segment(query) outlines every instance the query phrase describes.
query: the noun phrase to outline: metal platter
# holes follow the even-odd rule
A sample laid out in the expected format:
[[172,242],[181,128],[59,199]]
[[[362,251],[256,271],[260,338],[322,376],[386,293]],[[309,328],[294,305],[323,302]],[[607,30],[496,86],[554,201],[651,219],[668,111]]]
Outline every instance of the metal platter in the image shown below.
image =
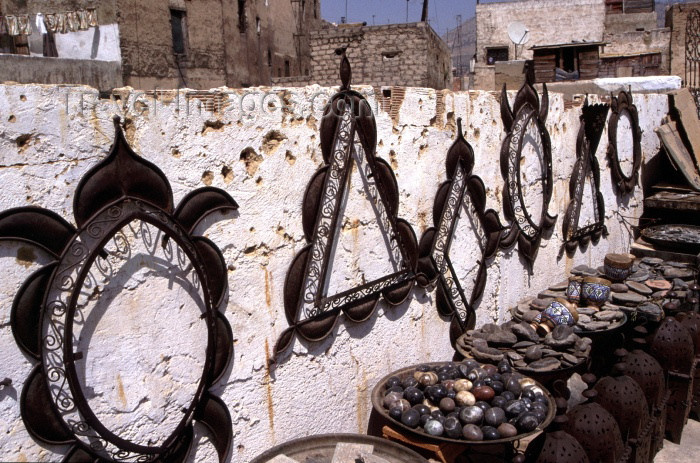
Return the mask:
[[330,463],[332,459],[337,444],[373,445],[374,449],[372,454],[391,463],[427,463],[426,459],[406,447],[385,439],[371,436],[355,434],[325,434],[296,439],[279,445],[264,452],[249,463],[267,463],[276,457],[283,455],[301,463],[313,462]]
[[464,439],[454,439],[446,437],[438,437],[429,435],[421,431],[417,428],[413,429],[395,420],[389,416],[388,411],[383,406],[383,399],[387,381],[390,377],[395,376],[401,379],[414,373],[419,366],[426,366],[437,368],[450,362],[431,362],[429,363],[423,363],[400,369],[389,374],[380,380],[374,388],[372,392],[371,398],[374,411],[382,417],[394,427],[400,428],[401,430],[425,440],[430,441],[457,444],[464,446],[491,446],[497,444],[502,444],[511,443],[542,431],[551,423],[555,416],[556,412],[556,407],[554,399],[550,392],[540,383],[535,380],[535,385],[541,389],[548,400],[548,410],[547,415],[542,423],[534,430],[528,433],[519,434],[512,437],[493,440],[473,441],[468,441]]
[[700,252],[700,226],[687,225],[683,224],[666,224],[664,225],[657,225],[646,228],[641,231],[642,237],[649,242],[667,248],[682,249],[686,252],[692,253],[696,253]]
[[[590,356],[582,359],[577,364],[550,371],[542,372],[533,371],[526,368],[519,368],[511,364],[512,369],[520,373],[531,378],[537,382],[546,385],[551,385],[555,381],[561,379],[565,380],[569,378],[575,373],[583,373]],[[470,352],[463,347],[458,341],[455,345],[456,350],[463,358],[472,358]],[[510,351],[513,349],[505,348],[500,348],[498,349],[504,352]]]

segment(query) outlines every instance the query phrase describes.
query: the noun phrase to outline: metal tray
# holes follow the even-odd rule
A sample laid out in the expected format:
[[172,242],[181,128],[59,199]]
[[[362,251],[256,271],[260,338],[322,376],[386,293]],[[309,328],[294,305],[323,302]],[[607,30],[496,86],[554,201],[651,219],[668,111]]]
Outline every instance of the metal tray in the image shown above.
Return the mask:
[[424,440],[438,442],[445,442],[467,446],[478,446],[482,445],[487,446],[498,444],[510,443],[542,431],[551,423],[554,418],[556,411],[556,407],[553,396],[541,383],[535,381],[536,385],[541,388],[548,400],[548,413],[543,422],[534,430],[528,433],[519,434],[513,437],[494,440],[474,441],[470,441],[463,439],[455,439],[439,436],[432,436],[422,431],[418,428],[413,429],[394,419],[389,416],[388,411],[382,405],[387,380],[392,376],[403,378],[414,373],[417,367],[425,365],[437,368],[450,362],[432,362],[418,364],[395,371],[382,378],[373,389],[371,398],[374,411],[384,418],[391,425],[399,428],[403,431],[418,436]]

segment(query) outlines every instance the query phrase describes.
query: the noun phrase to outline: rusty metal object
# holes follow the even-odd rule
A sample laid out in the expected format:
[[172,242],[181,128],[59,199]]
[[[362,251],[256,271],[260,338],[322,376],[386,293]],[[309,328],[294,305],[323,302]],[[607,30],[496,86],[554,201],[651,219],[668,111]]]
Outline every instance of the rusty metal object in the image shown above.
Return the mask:
[[[603,236],[608,234],[605,224],[605,204],[603,196],[600,190],[600,170],[596,155],[599,142],[605,127],[609,105],[603,104],[589,105],[586,97],[580,119],[581,123],[577,139],[576,150],[577,157],[569,184],[569,194],[571,199],[564,218],[563,224],[564,246],[567,252],[572,254],[578,246],[586,246],[591,239],[595,244]],[[579,227],[580,214],[586,182],[589,182],[593,196],[594,222],[583,227]]]
[[[620,194],[626,195],[632,192],[638,182],[638,177],[642,159],[641,142],[641,131],[639,124],[637,109],[633,102],[632,94],[622,90],[617,97],[612,96],[611,108],[612,112],[609,120],[608,131],[609,142],[607,155],[610,162],[611,174],[615,185]],[[622,171],[618,155],[617,136],[617,128],[620,118],[626,115],[630,123],[632,134],[633,167],[632,168],[632,173],[628,176]]]
[[650,352],[659,362],[666,372],[669,395],[666,412],[666,434],[668,439],[677,444],[681,441],[682,433],[690,412],[694,383],[694,379],[696,367],[693,340],[689,332],[674,317],[666,317],[659,327],[655,335]]
[[578,440],[586,451],[590,462],[614,463],[624,461],[629,454],[629,450],[625,448],[618,424],[613,415],[599,404],[593,401],[599,393],[590,387],[596,382],[595,376],[588,374],[581,376],[590,388],[582,393],[588,401],[575,407],[566,414],[569,420],[564,426],[564,430]]
[[[316,172],[308,184],[303,203],[303,228],[308,245],[299,252],[290,265],[284,287],[284,301],[285,313],[289,327],[280,336],[274,348],[274,363],[290,348],[295,337],[300,336],[310,342],[320,341],[330,336],[341,314],[354,322],[359,323],[371,318],[381,297],[390,305],[398,305],[407,299],[414,284],[417,259],[417,241],[414,231],[408,222],[398,217],[399,200],[397,183],[391,165],[375,155],[376,139],[376,123],[368,102],[358,93],[350,89],[351,66],[343,48],[336,51],[342,56],[340,65],[341,91],[333,96],[325,109],[320,131],[322,153],[325,165]],[[354,162],[369,193],[371,201],[368,207],[374,208],[394,269],[392,273],[337,294],[327,295],[329,270],[334,256],[335,243],[341,224],[344,197]]]
[[[487,269],[489,261],[498,251],[502,233],[504,229],[496,212],[492,209],[486,210],[486,192],[484,184],[480,177],[472,174],[474,163],[473,149],[465,139],[462,130],[462,119],[458,118],[457,139],[450,148],[447,154],[446,165],[447,179],[439,188],[435,198],[433,209],[433,220],[434,226],[427,229],[421,238],[419,246],[418,273],[417,282],[423,286],[437,283],[437,295],[436,300],[438,311],[445,316],[451,317],[450,337],[452,344],[456,346],[456,339],[466,331],[473,328],[476,319],[475,306],[483,294],[487,279]],[[450,259],[450,253],[453,240],[461,216],[466,216],[481,250],[481,257],[478,261],[476,273],[471,281],[467,281],[465,276],[457,274]]]
[[[552,229],[558,217],[549,215],[548,208],[553,192],[552,157],[550,136],[545,126],[548,113],[549,103],[547,87],[543,83],[543,93],[541,101],[533,85],[533,73],[528,71],[526,80],[516,96],[512,109],[509,103],[505,85],[501,97],[501,116],[507,135],[502,145],[500,160],[501,173],[505,183],[503,194],[504,215],[510,222],[508,232],[500,242],[505,249],[511,246],[517,241],[519,254],[523,256],[532,270],[544,232]],[[532,217],[526,207],[522,192],[520,171],[524,144],[527,137],[534,143],[539,137],[539,142],[537,148],[541,157],[537,160],[542,166],[542,209],[540,217]],[[529,131],[527,127],[533,127],[535,131]]]
[[[213,210],[235,210],[238,206],[225,191],[212,188],[195,189],[175,210],[170,183],[159,168],[134,153],[128,145],[120,127],[119,118],[115,118],[115,141],[108,156],[84,175],[76,189],[73,208],[77,229],[52,212],[37,208],[25,207],[8,210],[0,214],[0,240],[23,240],[47,251],[56,259],[30,276],[16,294],[11,313],[12,331],[18,345],[28,356],[39,361],[25,382],[20,402],[22,418],[29,433],[43,443],[72,445],[64,461],[184,461],[193,439],[193,421],[197,420],[212,430],[211,438],[221,461],[226,460],[232,437],[230,416],[226,404],[209,392],[212,385],[222,377],[231,359],[233,338],[227,319],[217,310],[227,291],[226,266],[222,255],[214,243],[203,237],[193,235],[193,227]],[[104,277],[108,277],[111,265],[106,258],[115,256],[114,247],[128,259],[130,243],[121,239],[122,228],[133,222],[158,229],[165,238],[161,243],[155,242],[141,229],[140,237],[152,248],[160,246],[177,260],[172,266],[188,259],[203,294],[203,315],[209,333],[204,367],[197,391],[174,431],[162,446],[140,445],[114,434],[103,425],[91,409],[79,381],[76,364],[85,357],[74,343],[74,328],[81,316],[78,300],[82,289],[90,286],[93,265]]]
[[613,369],[612,376],[603,377],[594,387],[598,394],[596,401],[613,415],[617,421],[624,441],[631,449],[631,461],[639,463],[649,461],[652,441],[652,431],[654,427],[654,422],[650,417],[648,404],[643,390],[635,380],[625,374],[627,367],[625,363],[617,363]]
[[661,324],[654,336],[651,347],[650,353],[666,371],[674,371],[680,373],[687,374],[691,369],[695,361],[695,354],[693,340],[690,334],[685,327],[673,317],[666,317]]
[[635,338],[633,342],[637,348],[628,353],[623,349],[617,350],[616,354],[620,360],[624,361],[627,366],[625,374],[635,380],[643,390],[646,397],[651,418],[653,422],[651,430],[651,440],[649,452],[649,457],[653,459],[654,455],[663,448],[663,443],[666,421],[666,409],[669,393],[666,388],[663,367],[650,355],[644,350],[648,347],[645,340],[641,338]]
[[686,25],[685,60],[685,80],[684,85],[689,88],[694,97],[698,116],[700,118],[700,105],[698,105],[698,97],[700,89],[700,12],[692,8],[688,14]]
[[[374,449],[367,454],[367,463],[378,461],[392,463],[428,463],[428,461],[420,455],[406,447],[390,441],[376,437],[358,434],[324,434],[305,437],[289,441],[271,448],[255,458],[249,463],[268,463],[281,455],[285,456],[295,462],[332,461],[338,445],[351,446],[357,446],[357,448],[366,448],[370,446]],[[343,461],[351,461],[364,460],[361,458]]]
[[648,227],[642,230],[641,234],[644,240],[664,248],[671,249],[676,249],[691,253],[696,253],[700,252],[700,226],[696,226],[683,224],[666,224],[664,225],[657,225]]
[[586,452],[582,445],[572,435],[567,433],[563,429],[569,419],[566,415],[567,405],[567,401],[562,398],[556,398],[557,411],[557,415],[549,428],[530,442],[525,452],[525,463],[587,463],[590,461]]

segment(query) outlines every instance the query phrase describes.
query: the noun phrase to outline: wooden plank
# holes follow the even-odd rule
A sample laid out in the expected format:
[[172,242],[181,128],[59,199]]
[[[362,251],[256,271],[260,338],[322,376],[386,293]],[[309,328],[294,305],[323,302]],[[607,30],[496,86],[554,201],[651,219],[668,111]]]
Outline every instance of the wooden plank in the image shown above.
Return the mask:
[[700,120],[698,119],[697,110],[693,96],[688,88],[682,88],[673,95],[673,102],[674,106],[678,111],[680,118],[680,122],[690,142],[693,156],[694,154],[695,165],[700,168]]
[[700,177],[694,165],[690,154],[685,147],[677,130],[675,122],[670,122],[659,127],[655,130],[660,138],[670,159],[676,165],[693,189],[700,191]]

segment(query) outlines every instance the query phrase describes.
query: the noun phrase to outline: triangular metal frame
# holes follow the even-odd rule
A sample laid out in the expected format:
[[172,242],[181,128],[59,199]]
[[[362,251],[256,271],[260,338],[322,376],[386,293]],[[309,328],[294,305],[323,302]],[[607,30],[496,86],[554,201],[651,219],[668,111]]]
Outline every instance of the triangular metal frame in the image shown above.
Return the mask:
[[[399,199],[397,183],[390,165],[375,155],[376,135],[376,124],[369,105],[362,95],[350,89],[351,69],[345,51],[341,48],[341,91],[333,96],[326,107],[321,126],[321,143],[325,165],[319,169],[309,182],[303,204],[303,224],[308,245],[297,254],[288,271],[284,289],[285,315],[290,326],[281,335],[275,347],[275,359],[290,347],[296,334],[311,342],[323,340],[330,335],[341,313],[354,322],[363,322],[372,315],[381,296],[391,305],[401,304],[408,296],[414,283],[417,257],[417,239],[409,223],[397,217]],[[353,162],[356,162],[369,190],[372,204],[381,221],[381,228],[390,236],[385,236],[389,252],[397,271],[330,297],[326,293],[329,266],[333,258],[334,243],[338,232],[342,202]]]
[[[609,106],[605,104],[590,105],[586,97],[580,118],[581,123],[577,139],[576,152],[577,157],[570,180],[569,187],[570,200],[563,222],[562,229],[564,240],[564,247],[569,254],[574,253],[578,246],[585,246],[591,241],[597,243],[601,236],[607,236],[608,232],[605,223],[605,205],[604,198],[600,189],[600,170],[596,152],[605,127]],[[590,176],[592,183],[594,201],[593,208],[596,220],[592,224],[579,228],[580,214],[585,186]]]
[[[482,178],[472,174],[474,163],[474,154],[471,146],[464,137],[462,130],[462,119],[457,119],[457,138],[448,151],[446,161],[447,180],[440,186],[436,195],[433,208],[433,218],[434,226],[427,229],[421,239],[419,246],[418,276],[417,281],[422,286],[437,284],[436,304],[440,314],[451,318],[450,339],[454,346],[457,338],[474,327],[476,319],[475,306],[483,294],[487,279],[488,261],[497,254],[504,229],[496,211],[492,209],[486,210],[486,191]],[[477,263],[478,269],[469,294],[465,291],[466,285],[453,266],[450,253],[459,218],[465,211],[474,225],[472,230],[481,250],[481,255]]]

